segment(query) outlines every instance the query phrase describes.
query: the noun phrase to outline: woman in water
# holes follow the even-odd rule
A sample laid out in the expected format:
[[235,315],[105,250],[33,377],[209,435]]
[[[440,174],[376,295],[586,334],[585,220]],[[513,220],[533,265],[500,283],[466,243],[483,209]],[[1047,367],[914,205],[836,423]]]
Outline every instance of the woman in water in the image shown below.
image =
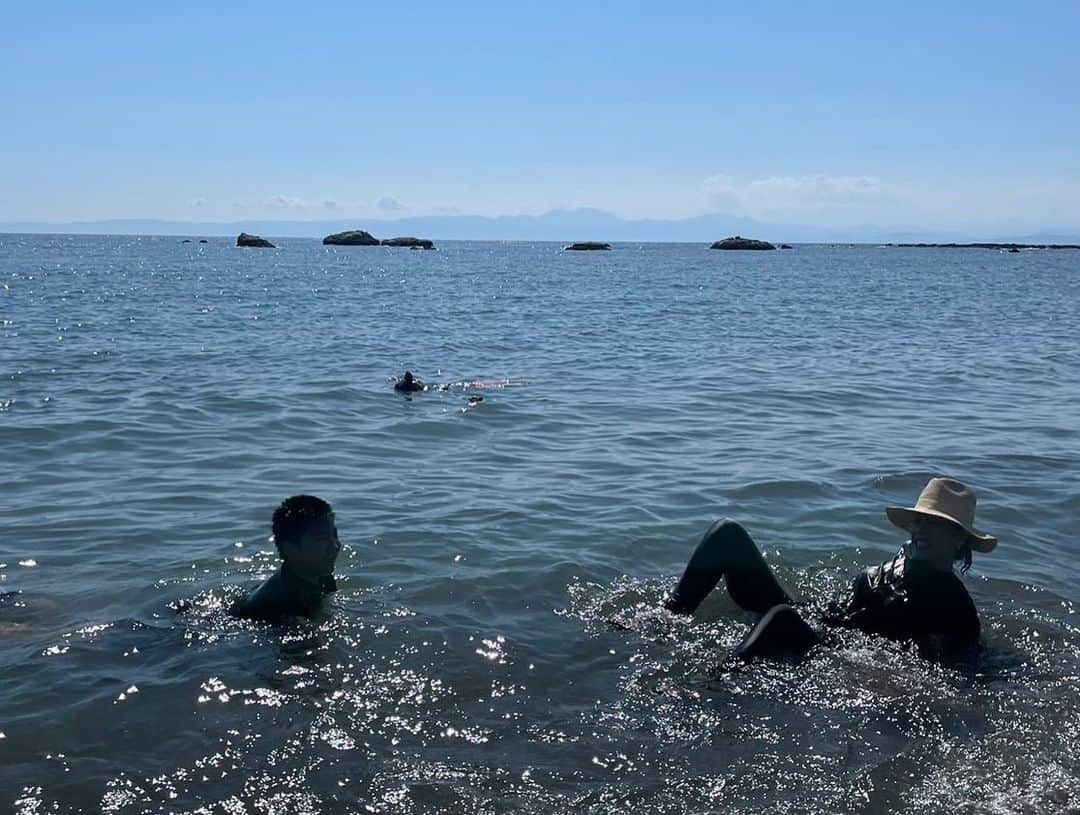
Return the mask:
[[[971,565],[972,552],[988,553],[996,547],[997,538],[974,531],[976,495],[960,481],[935,477],[928,482],[913,508],[890,507],[885,510],[890,522],[911,534],[896,556],[857,575],[846,600],[831,604],[823,620],[828,625],[851,628],[896,639],[944,638],[952,645],[976,644],[980,631],[979,616],[968,592],[953,569],[958,561],[964,573]],[[823,640],[793,608],[793,600],[781,586],[748,533],[738,523],[726,520],[714,523],[695,550],[674,592],[664,603],[674,613],[690,615],[723,577],[733,600],[743,608],[764,615],[734,651],[738,657],[801,654]]]

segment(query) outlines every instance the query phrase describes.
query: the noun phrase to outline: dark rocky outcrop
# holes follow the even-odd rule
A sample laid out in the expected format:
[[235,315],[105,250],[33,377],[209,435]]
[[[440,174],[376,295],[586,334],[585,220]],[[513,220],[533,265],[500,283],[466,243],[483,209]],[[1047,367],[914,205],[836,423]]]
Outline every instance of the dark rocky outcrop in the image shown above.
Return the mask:
[[773,250],[777,248],[769,242],[746,238],[737,235],[713,243],[710,248],[712,249],[733,250]]
[[205,239],[200,239],[198,242],[198,243],[203,244],[207,244],[209,240]]
[[368,232],[361,230],[352,230],[325,236],[322,242],[325,245],[369,246],[376,246],[380,245],[380,241]]
[[612,249],[611,244],[600,242],[580,242],[573,243],[564,247],[564,251],[606,251]]
[[183,239],[180,243],[189,244],[194,242],[190,239]]
[[434,249],[433,241],[426,239],[420,239],[413,237],[394,237],[396,238],[385,239],[381,241],[381,245],[392,247],[414,247],[424,249]]
[[779,248],[782,249],[792,249],[791,245],[784,243],[786,244],[781,244]]
[[237,247],[267,248],[276,248],[271,242],[259,236],[241,232],[237,239]]

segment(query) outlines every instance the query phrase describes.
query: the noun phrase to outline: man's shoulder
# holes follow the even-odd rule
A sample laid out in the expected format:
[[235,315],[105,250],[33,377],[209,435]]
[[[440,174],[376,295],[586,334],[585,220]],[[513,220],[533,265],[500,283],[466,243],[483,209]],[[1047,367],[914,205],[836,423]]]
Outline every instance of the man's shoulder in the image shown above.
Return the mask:
[[250,619],[269,619],[287,613],[286,603],[287,599],[281,571],[280,570],[267,579],[258,587],[235,601],[230,608],[229,614],[235,617]]

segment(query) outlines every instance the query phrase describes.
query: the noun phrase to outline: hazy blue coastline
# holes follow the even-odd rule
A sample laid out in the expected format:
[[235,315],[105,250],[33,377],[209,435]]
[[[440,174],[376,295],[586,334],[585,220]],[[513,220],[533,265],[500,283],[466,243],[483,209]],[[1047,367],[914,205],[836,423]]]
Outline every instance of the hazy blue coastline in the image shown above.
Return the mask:
[[272,237],[316,237],[362,227],[382,237],[413,235],[440,240],[494,240],[547,241],[599,240],[625,242],[708,242],[738,234],[779,242],[819,243],[956,242],[1080,243],[1080,231],[1062,229],[1035,228],[1015,223],[968,224],[934,228],[916,227],[900,228],[869,225],[843,228],[777,223],[724,214],[703,215],[684,219],[625,219],[597,209],[553,210],[541,215],[497,216],[451,215],[389,219],[365,218],[302,220],[242,220],[230,222],[173,221],[157,219],[121,219],[75,222],[0,222],[0,233],[195,236],[235,237],[241,231]]

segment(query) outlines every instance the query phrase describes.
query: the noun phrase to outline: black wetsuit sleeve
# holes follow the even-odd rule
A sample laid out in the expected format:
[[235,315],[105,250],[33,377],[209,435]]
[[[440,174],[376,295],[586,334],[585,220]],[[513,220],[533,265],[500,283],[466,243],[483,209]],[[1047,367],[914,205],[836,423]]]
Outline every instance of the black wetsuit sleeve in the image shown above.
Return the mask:
[[977,642],[980,634],[980,624],[977,611],[971,598],[963,584],[955,574],[937,572],[919,573],[912,571],[908,585],[911,600],[910,607],[912,637],[943,637],[956,644]]
[[960,643],[973,643],[978,641],[981,633],[981,625],[975,605],[967,591],[961,587],[960,592],[952,593],[952,602],[953,608],[949,611],[945,628],[942,634]]
[[850,593],[844,600],[830,603],[823,618],[826,624],[838,627],[862,629],[867,627],[877,604],[873,602],[876,598],[872,596],[867,578],[865,573],[861,573],[852,582]]

